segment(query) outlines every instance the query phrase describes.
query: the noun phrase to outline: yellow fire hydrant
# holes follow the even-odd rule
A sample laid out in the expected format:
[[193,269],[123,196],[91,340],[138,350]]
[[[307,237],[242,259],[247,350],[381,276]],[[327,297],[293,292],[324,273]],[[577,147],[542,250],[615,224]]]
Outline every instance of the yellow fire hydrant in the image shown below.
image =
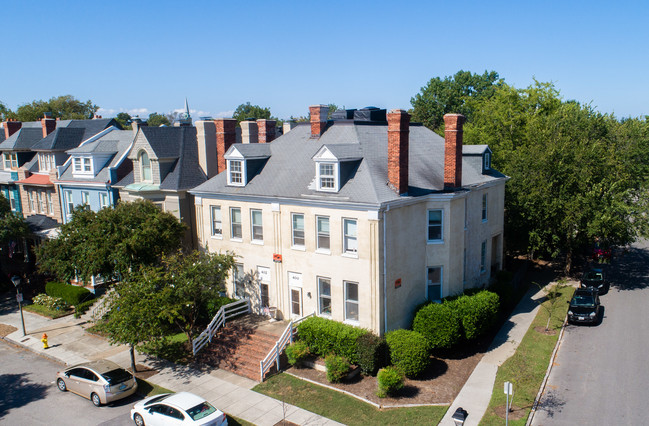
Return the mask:
[[49,348],[48,343],[48,337],[46,333],[43,333],[41,341],[43,344],[43,349],[47,349]]

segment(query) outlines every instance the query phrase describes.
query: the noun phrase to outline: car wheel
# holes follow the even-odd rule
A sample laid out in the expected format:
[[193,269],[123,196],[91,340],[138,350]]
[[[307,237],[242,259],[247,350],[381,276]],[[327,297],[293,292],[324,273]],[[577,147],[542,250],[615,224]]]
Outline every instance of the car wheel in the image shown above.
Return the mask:
[[135,413],[133,417],[134,423],[138,426],[146,426],[142,417],[139,413]]
[[91,400],[93,404],[97,407],[101,406],[101,402],[100,398],[96,393],[92,393],[91,396]]
[[57,378],[57,386],[59,390],[63,392],[67,391],[67,388],[65,383],[63,379],[59,378],[58,380]]

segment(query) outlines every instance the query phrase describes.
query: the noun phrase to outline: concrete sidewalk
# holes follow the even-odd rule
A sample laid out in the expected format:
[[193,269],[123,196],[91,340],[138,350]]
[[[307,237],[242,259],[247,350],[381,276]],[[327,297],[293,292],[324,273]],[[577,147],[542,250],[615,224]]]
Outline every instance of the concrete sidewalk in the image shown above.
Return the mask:
[[[219,369],[204,371],[189,367],[178,365],[146,355],[137,354],[136,363],[159,372],[145,379],[149,382],[177,392],[188,391],[202,396],[216,407],[231,415],[258,425],[271,426],[284,419],[300,425],[341,425],[339,423],[297,407],[279,401],[251,390],[257,383],[253,381]],[[23,337],[20,315],[14,295],[7,295],[0,299],[0,323],[15,327],[19,329],[3,338],[58,362],[70,365],[97,359],[109,359],[126,368],[131,368],[128,346],[112,346],[105,339],[86,333],[83,327],[85,320],[70,316],[54,320],[24,311],[25,323],[27,335]],[[45,351],[40,340],[43,333],[47,333],[50,347]]]
[[540,305],[537,301],[545,297],[543,291],[533,288],[527,292],[516,307],[508,321],[504,324],[492,343],[488,351],[478,364],[440,423],[443,426],[455,426],[452,416],[458,407],[462,407],[468,414],[464,426],[471,426],[478,425],[489,405],[498,368],[509,358],[513,355],[524,336],[528,330],[538,311]]

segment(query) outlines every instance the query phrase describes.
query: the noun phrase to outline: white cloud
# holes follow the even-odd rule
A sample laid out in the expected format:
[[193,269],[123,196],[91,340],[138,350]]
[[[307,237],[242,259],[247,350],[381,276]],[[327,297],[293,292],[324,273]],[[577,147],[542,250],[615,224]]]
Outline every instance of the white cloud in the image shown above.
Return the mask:
[[219,118],[229,118],[233,116],[234,112],[234,110],[230,110],[228,111],[220,112],[216,114],[216,117]]

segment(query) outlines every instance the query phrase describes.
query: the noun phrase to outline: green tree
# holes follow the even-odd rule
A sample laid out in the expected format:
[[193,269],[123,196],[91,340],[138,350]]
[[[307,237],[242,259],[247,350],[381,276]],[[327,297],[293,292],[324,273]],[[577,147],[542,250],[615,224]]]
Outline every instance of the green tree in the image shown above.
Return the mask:
[[257,105],[253,105],[249,102],[239,105],[235,110],[233,114],[233,118],[235,118],[238,123],[247,119],[271,119],[271,115],[270,108],[266,107],[261,107]]
[[0,194],[0,243],[4,244],[21,239],[30,233],[28,225],[22,216],[11,211],[11,206],[9,201],[4,196]]
[[0,102],[0,120],[4,121],[7,117],[8,118],[11,113],[11,111],[9,108],[8,109],[4,103]]
[[128,113],[124,112],[121,112],[116,115],[115,120],[120,124],[122,128],[126,129],[130,129],[131,128],[130,121],[132,117]]
[[150,114],[148,120],[147,118],[147,122],[148,126],[154,127],[158,127],[162,125],[170,126],[172,124],[166,116],[162,114],[158,114],[154,112]]
[[503,81],[495,71],[485,71],[482,75],[460,70],[453,76],[448,76],[443,79],[439,77],[432,78],[411,100],[412,108],[412,121],[422,123],[432,130],[439,131],[443,124],[443,115],[447,113],[462,113],[470,120],[473,111],[467,103],[471,99],[487,99],[492,96],[495,90]]
[[30,121],[36,121],[41,118],[45,112],[51,112],[53,118],[68,119],[87,119],[92,118],[99,107],[90,100],[85,102],[81,102],[71,95],[63,95],[65,96],[54,97],[47,101],[40,100],[36,100],[31,103],[22,105],[17,109],[15,113],[12,112],[8,113],[8,118],[16,119],[23,122]]
[[88,282],[94,274],[108,278],[126,277],[130,272],[137,271],[140,266],[154,264],[165,254],[175,252],[180,246],[185,227],[177,218],[170,213],[162,211],[149,201],[140,200],[133,202],[121,202],[113,208],[105,208],[96,213],[81,206],[74,210],[70,221],[62,225],[59,237],[45,242],[36,250],[40,270],[55,275],[61,280],[66,281],[76,276]]

